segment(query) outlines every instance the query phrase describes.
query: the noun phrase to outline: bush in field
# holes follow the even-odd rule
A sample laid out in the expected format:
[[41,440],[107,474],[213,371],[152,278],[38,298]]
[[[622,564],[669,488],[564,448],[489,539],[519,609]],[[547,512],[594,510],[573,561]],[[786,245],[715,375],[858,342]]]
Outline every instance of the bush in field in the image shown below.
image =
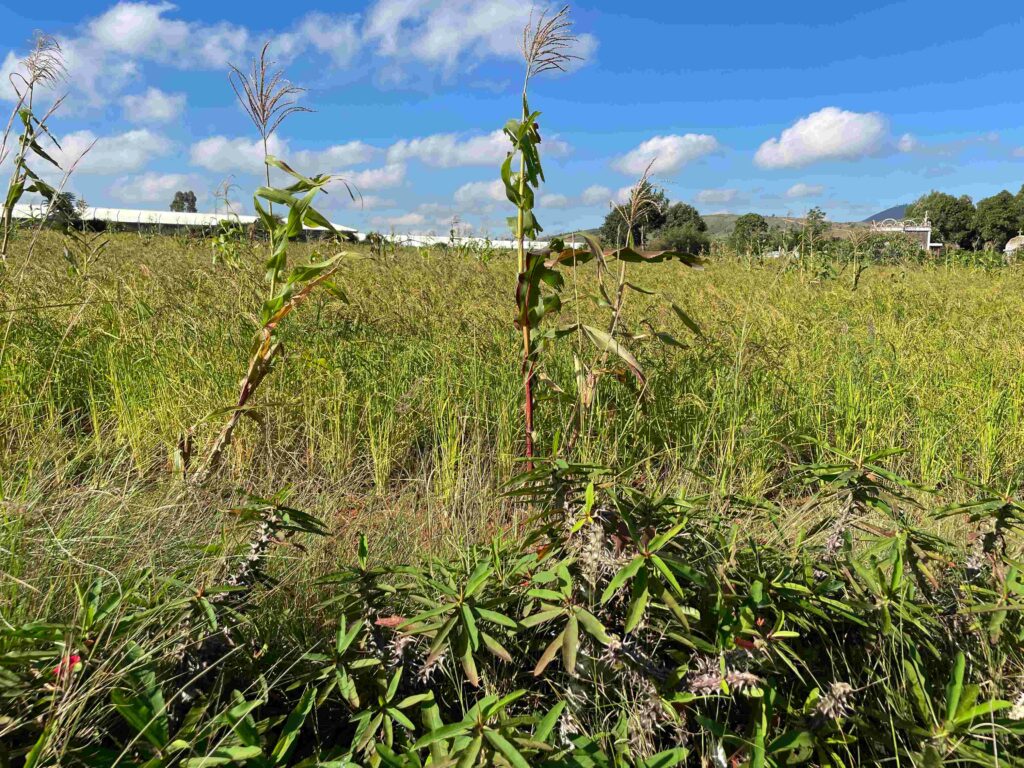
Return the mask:
[[692,224],[684,224],[679,226],[666,227],[658,231],[655,237],[655,242],[658,247],[681,252],[693,254],[705,253],[710,248],[710,240],[706,233]]

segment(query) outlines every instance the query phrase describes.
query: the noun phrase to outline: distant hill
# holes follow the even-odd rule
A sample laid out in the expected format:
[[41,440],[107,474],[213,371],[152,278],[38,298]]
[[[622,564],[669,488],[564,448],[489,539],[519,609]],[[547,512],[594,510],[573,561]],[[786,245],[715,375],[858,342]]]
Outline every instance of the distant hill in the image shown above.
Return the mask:
[[902,204],[890,208],[877,213],[865,219],[863,223],[868,223],[882,221],[889,218],[896,219],[905,219],[909,204]]

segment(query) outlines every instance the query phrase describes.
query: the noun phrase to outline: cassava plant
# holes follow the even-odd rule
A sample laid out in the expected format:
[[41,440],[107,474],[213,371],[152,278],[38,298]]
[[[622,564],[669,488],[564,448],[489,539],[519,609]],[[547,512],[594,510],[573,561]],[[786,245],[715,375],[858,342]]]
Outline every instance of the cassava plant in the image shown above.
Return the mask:
[[13,158],[11,175],[8,185],[2,212],[2,239],[0,243],[0,261],[6,262],[13,225],[13,209],[27,192],[37,194],[52,204],[59,191],[44,180],[29,166],[32,157],[53,165],[59,172],[61,166],[40,144],[40,140],[47,138],[59,149],[59,144],[48,129],[48,121],[60,106],[64,97],[58,97],[41,117],[36,111],[36,89],[54,85],[65,77],[65,68],[62,50],[56,39],[42,33],[36,33],[32,52],[21,63],[21,68],[10,74],[10,81],[17,97],[15,105],[0,143],[0,163],[9,154],[8,142],[16,119],[20,122],[21,128]]

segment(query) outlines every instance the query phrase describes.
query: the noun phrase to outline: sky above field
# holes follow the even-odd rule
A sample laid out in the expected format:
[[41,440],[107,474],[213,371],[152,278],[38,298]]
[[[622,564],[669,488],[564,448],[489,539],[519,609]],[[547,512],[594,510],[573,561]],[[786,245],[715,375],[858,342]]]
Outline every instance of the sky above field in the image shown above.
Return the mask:
[[[800,215],[817,204],[835,221],[856,220],[934,189],[981,198],[1024,183],[1024,3],[1008,0],[824,3],[819,0],[624,3],[620,0],[586,0],[572,8],[583,61],[566,74],[538,77],[531,86],[531,106],[540,111],[547,181],[539,196],[538,217],[548,232],[594,226],[649,162],[670,199],[693,203],[700,211]],[[247,212],[262,166],[262,146],[227,83],[228,62],[245,67],[265,40],[291,80],[307,89],[301,102],[317,112],[292,116],[280,129],[271,150],[306,172],[338,172],[356,185],[363,199],[355,204],[336,188],[322,206],[334,221],[363,229],[447,233],[453,216],[479,233],[503,236],[508,208],[497,177],[507,146],[500,127],[518,112],[523,67],[517,44],[530,7],[521,0],[394,0],[273,3],[118,3],[52,1],[0,5],[0,106],[12,104],[8,80],[35,29],[58,36],[68,62],[67,99],[52,124],[68,163],[90,145],[69,186],[93,205],[166,209],[176,190],[194,189],[202,211],[215,209],[214,190],[227,179],[237,186],[232,195]]]

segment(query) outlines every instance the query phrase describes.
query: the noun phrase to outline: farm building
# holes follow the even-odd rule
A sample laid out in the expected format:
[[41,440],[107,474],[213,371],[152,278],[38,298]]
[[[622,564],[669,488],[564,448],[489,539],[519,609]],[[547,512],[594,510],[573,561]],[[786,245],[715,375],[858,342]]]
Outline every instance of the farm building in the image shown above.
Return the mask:
[[[227,213],[193,213],[150,210],[86,207],[81,214],[82,223],[93,229],[116,229],[124,231],[149,231],[162,232],[214,230],[225,220],[253,226],[258,220],[256,216]],[[23,220],[37,220],[47,216],[47,205],[16,205],[12,217]],[[355,237],[359,236],[355,229],[331,222],[333,226],[344,235]],[[327,233],[326,229],[319,227],[306,227],[308,234]]]
[[872,223],[872,230],[876,232],[887,232],[900,233],[910,236],[919,243],[922,248],[933,253],[939,253],[945,244],[931,241],[932,229],[931,223],[927,217],[920,223],[910,220],[899,220],[891,218]]
[[[193,213],[153,210],[88,207],[80,214],[83,224],[94,230],[116,229],[123,231],[147,231],[169,234],[178,231],[213,231],[225,220],[247,226],[254,225],[258,220],[256,216],[231,213]],[[481,237],[426,234],[407,234],[391,233],[380,236],[385,240],[397,246],[424,247],[439,245],[465,245],[497,249],[514,249],[519,245],[515,240]],[[18,204],[12,213],[15,219],[37,221],[47,216],[47,206]],[[343,235],[359,241],[365,240],[367,236],[355,229],[332,222],[333,226]],[[530,249],[541,249],[549,244],[545,241],[528,241],[523,244]],[[322,227],[305,227],[308,236],[326,233]],[[570,238],[568,244],[572,247],[585,247],[585,242]]]

